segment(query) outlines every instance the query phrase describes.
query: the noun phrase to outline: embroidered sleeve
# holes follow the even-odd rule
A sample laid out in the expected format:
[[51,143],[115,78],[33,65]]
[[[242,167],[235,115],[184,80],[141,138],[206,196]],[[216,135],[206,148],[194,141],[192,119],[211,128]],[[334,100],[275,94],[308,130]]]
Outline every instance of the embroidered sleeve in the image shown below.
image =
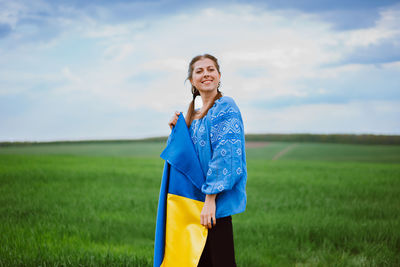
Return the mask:
[[230,190],[241,177],[243,173],[243,161],[242,156],[244,144],[244,140],[243,125],[240,113],[238,109],[232,106],[211,116],[211,125],[210,138],[212,150],[211,160],[209,161],[208,168],[206,175],[206,180],[202,187],[202,192],[206,194],[214,194],[219,193],[225,190]]

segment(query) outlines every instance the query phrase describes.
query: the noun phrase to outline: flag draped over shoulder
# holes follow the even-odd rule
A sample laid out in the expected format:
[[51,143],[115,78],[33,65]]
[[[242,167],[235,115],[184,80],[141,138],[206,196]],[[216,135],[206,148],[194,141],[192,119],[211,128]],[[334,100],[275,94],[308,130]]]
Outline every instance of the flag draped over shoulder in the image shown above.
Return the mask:
[[200,224],[200,214],[204,204],[205,196],[201,191],[201,187],[204,182],[205,178],[185,121],[181,112],[178,118],[178,120],[170,135],[168,145],[160,155],[165,161],[160,191],[157,215],[154,254],[154,267],[165,266],[197,266],[206,242],[208,231],[205,227]]

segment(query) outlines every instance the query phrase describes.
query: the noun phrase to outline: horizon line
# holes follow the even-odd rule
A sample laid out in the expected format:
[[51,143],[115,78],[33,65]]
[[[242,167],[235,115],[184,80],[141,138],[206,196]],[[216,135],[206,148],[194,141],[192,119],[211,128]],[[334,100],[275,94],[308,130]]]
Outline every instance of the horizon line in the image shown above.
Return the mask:
[[[37,140],[0,140],[0,144],[17,143],[55,143],[92,142],[121,142],[144,141],[160,141],[168,139],[168,135],[164,136],[155,136],[135,138],[105,138],[98,139],[94,138],[70,139],[59,139]],[[269,136],[273,135],[288,136],[304,135],[311,136],[365,136],[388,137],[400,137],[400,134],[392,134],[360,133],[310,133],[300,132],[298,133],[249,133],[245,134],[245,137],[254,136]],[[251,142],[252,140],[247,141]]]

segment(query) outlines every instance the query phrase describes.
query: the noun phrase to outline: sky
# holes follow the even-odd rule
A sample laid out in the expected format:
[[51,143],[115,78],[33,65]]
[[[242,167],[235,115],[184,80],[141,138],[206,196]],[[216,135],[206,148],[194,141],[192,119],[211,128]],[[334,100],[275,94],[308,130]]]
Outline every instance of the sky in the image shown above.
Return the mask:
[[[185,83],[189,61],[196,55],[207,53],[217,56],[221,69],[221,91],[225,95],[233,97],[241,111],[246,133],[384,134],[389,135],[400,135],[400,1],[345,0],[325,1],[310,0],[256,1],[187,1],[165,0],[143,1],[69,0],[0,0],[0,141],[41,141],[101,139],[133,139],[168,135],[170,130],[167,124],[174,111],[186,112],[191,97],[189,81]],[[199,97],[195,107],[202,106]]]

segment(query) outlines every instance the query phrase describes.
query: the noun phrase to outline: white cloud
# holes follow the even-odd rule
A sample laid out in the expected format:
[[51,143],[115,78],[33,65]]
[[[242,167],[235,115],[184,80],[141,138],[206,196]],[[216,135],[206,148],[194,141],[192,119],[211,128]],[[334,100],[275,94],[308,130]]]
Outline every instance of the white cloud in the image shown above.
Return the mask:
[[80,77],[75,74],[72,73],[69,67],[64,67],[66,68],[63,68],[62,72],[65,77],[72,82],[77,83],[81,83],[81,81]]
[[[132,103],[135,107],[143,105],[156,107],[160,109],[171,108],[182,103],[180,97],[184,89],[181,85],[185,77],[188,62],[192,56],[205,52],[213,53],[220,58],[223,75],[223,83],[227,93],[242,95],[242,92],[249,92],[248,99],[252,99],[256,93],[258,98],[271,98],[282,95],[304,95],[303,91],[292,84],[296,79],[314,75],[315,68],[321,64],[329,62],[338,58],[337,52],[327,49],[322,45],[330,42],[328,26],[320,23],[315,23],[315,28],[310,27],[313,21],[308,17],[299,15],[296,25],[281,15],[276,15],[271,12],[261,12],[250,6],[240,6],[236,5],[223,10],[208,8],[192,14],[180,14],[163,18],[148,24],[145,31],[138,30],[130,24],[115,26],[117,35],[109,34],[109,30],[96,36],[105,36],[109,39],[104,42],[104,62],[102,66],[93,68],[92,72],[97,73],[92,78],[107,77],[120,77],[114,81],[118,83],[120,91],[133,85],[123,83],[123,79],[141,69],[156,71],[168,72],[168,77],[166,81],[146,84],[146,93],[141,92],[137,89],[131,88],[143,101]],[[266,70],[267,76],[255,78],[238,77],[237,73],[240,69],[256,67]],[[109,63],[108,55],[117,54],[110,58],[125,62],[117,66]],[[103,80],[94,88],[100,92],[106,91],[101,89],[106,84],[111,85]],[[87,28],[87,36],[92,36],[98,27]],[[120,92],[119,98],[121,102],[125,102],[127,97],[126,93]],[[163,99],[155,99],[155,95],[163,95]],[[92,85],[97,81],[86,80]],[[267,88],[271,93],[265,94]]]
[[246,128],[247,133],[263,133],[267,132],[278,133],[353,133],[358,134],[362,133],[379,134],[398,134],[400,131],[400,122],[398,119],[400,116],[400,101],[356,101],[352,102],[339,104],[310,104],[297,106],[293,106],[280,109],[269,109],[263,110],[251,108],[245,108],[241,111],[247,123]]
[[[49,97],[66,98],[73,100],[91,99],[107,105],[106,112],[113,108],[133,112],[141,109],[170,114],[175,110],[185,111],[191,98],[189,83],[184,84],[189,60],[197,54],[210,53],[219,58],[222,72],[222,91],[234,97],[243,107],[248,132],[297,132],[302,131],[320,132],[373,131],[380,132],[400,131],[397,120],[392,118],[389,124],[383,124],[384,116],[399,112],[399,108],[390,102],[388,109],[379,109],[377,102],[371,102],[377,115],[371,123],[365,119],[366,108],[361,100],[345,104],[319,104],[295,106],[275,110],[248,106],[252,101],[273,100],[280,97],[296,98],[319,94],[329,94],[332,89],[323,85],[310,85],[306,81],[316,79],[341,79],[350,73],[358,77],[375,71],[376,66],[371,65],[351,64],[338,66],[334,64],[344,59],[349,52],[360,47],[399,37],[399,9],[384,9],[375,26],[367,29],[338,32],[333,30],[329,24],[305,13],[263,10],[249,5],[228,5],[223,9],[209,8],[193,10],[149,20],[143,18],[115,24],[102,23],[74,9],[60,8],[64,14],[73,14],[73,18],[64,17],[52,19],[60,26],[60,34],[38,46],[35,42],[19,44],[7,51],[6,58],[0,59],[0,81],[14,86],[0,89],[2,95],[16,93],[16,88],[20,94],[34,89],[26,84],[54,83],[49,89]],[[19,12],[27,12],[22,6],[14,5],[4,16],[8,22],[14,23]],[[381,70],[400,73],[399,63],[381,64]],[[142,136],[154,130],[149,121],[148,127],[142,127],[134,136]],[[87,47],[84,53],[78,54],[81,47]],[[25,62],[29,62],[30,70],[23,66]],[[17,84],[20,79],[24,81],[23,86]],[[3,55],[6,48],[0,45]],[[16,34],[24,35],[17,28]],[[36,63],[39,68],[33,69]],[[75,60],[67,55],[75,56]]]
[[354,47],[362,46],[375,45],[392,38],[400,38],[400,7],[382,10],[380,13],[380,18],[376,22],[375,26],[370,28],[353,30],[349,32],[345,32],[340,35],[342,39],[346,46]]
[[110,58],[113,60],[117,61],[117,62],[122,60],[130,55],[134,51],[134,47],[132,44],[126,43],[125,44],[121,44],[112,46],[110,46],[104,51],[104,55],[106,58]]
[[28,7],[27,7],[21,3],[15,1],[11,1],[3,0],[1,1],[0,2],[0,23],[6,23],[11,25],[14,27],[18,20],[21,13],[25,13],[28,11]]

